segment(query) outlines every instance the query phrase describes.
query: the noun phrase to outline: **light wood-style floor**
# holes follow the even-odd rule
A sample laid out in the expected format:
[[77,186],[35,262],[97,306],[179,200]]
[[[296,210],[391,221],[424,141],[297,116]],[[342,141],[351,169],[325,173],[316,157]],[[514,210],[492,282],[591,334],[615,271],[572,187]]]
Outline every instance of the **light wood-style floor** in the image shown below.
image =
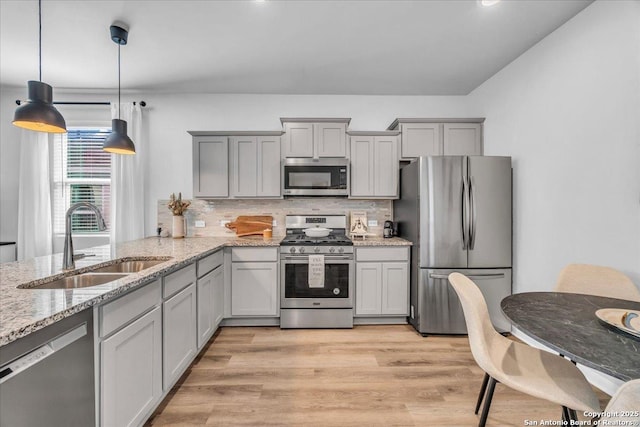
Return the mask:
[[[478,418],[473,412],[483,373],[473,361],[466,336],[439,336],[421,337],[408,325],[388,326],[358,326],[351,330],[282,330],[276,327],[223,327],[149,420],[147,426],[181,425],[256,426],[477,426]],[[524,426],[526,420],[560,420],[561,408],[548,402],[519,393],[499,384],[496,389],[487,426]],[[604,408],[607,396],[600,394]]]

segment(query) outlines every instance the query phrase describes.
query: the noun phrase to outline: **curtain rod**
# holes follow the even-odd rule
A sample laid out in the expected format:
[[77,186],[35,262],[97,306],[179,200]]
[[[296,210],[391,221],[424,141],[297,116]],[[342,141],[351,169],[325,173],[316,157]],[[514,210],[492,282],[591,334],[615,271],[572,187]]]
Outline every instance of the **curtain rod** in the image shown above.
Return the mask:
[[[109,105],[112,103],[108,102],[82,102],[62,101],[56,101],[58,102],[53,102],[54,105]],[[145,101],[139,101],[139,106],[144,107],[147,105]],[[17,105],[22,105],[20,104],[24,101],[18,100],[15,101]],[[133,104],[136,105],[136,103],[134,100]]]

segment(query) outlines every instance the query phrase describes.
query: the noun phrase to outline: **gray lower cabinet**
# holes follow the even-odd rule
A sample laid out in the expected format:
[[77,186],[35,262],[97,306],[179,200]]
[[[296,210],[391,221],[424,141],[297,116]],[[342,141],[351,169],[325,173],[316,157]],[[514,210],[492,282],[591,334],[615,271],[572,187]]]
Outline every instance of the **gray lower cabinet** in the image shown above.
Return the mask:
[[178,379],[196,355],[197,347],[197,306],[196,283],[196,263],[193,263],[163,277],[163,390],[168,391]]
[[394,199],[399,197],[399,188],[398,184],[399,174],[398,143],[398,132],[391,132],[386,135],[384,131],[376,135],[357,132],[350,135],[351,178],[350,183],[350,198],[387,198]]
[[142,424],[162,398],[162,318],[160,281],[156,281],[97,308],[99,321],[100,351],[100,426],[136,426]]
[[222,265],[197,280],[197,299],[198,305],[197,309],[198,315],[197,330],[198,350],[206,344],[210,337],[214,334],[224,315],[224,270]]
[[231,282],[231,316],[264,316],[271,317],[278,316],[279,304],[278,258],[277,248],[273,247],[267,248],[232,248]]
[[196,302],[196,284],[194,282],[186,288],[164,302],[163,307],[163,387],[166,391],[173,385],[195,357],[197,349],[196,331],[197,327]]
[[409,312],[409,255],[408,248],[404,247],[393,248],[389,247],[381,248],[356,248],[356,280],[355,299],[356,303],[355,316],[373,317],[377,316],[407,316]]
[[229,167],[228,144],[228,137],[224,136],[193,136],[193,196],[196,198],[225,198],[229,196]]

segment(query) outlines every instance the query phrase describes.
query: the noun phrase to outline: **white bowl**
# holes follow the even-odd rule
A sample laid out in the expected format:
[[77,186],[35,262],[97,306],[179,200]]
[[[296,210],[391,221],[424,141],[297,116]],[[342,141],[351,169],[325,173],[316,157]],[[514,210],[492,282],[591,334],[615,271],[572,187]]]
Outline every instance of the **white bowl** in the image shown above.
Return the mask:
[[313,228],[308,228],[303,230],[306,236],[309,237],[325,237],[329,235],[331,231],[331,229],[319,227],[311,227]]

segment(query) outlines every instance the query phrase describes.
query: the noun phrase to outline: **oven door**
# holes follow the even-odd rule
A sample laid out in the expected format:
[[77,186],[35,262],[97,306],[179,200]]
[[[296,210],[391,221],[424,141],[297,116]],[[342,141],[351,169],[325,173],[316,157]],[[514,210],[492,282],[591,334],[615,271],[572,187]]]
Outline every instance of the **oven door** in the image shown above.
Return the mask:
[[353,256],[325,255],[325,275],[324,288],[310,288],[308,281],[308,257],[301,255],[284,255],[281,259],[281,308],[353,308],[353,295],[354,271]]
[[298,164],[285,164],[284,168],[283,195],[304,195],[311,196],[315,195],[336,196],[348,196],[348,165]]

